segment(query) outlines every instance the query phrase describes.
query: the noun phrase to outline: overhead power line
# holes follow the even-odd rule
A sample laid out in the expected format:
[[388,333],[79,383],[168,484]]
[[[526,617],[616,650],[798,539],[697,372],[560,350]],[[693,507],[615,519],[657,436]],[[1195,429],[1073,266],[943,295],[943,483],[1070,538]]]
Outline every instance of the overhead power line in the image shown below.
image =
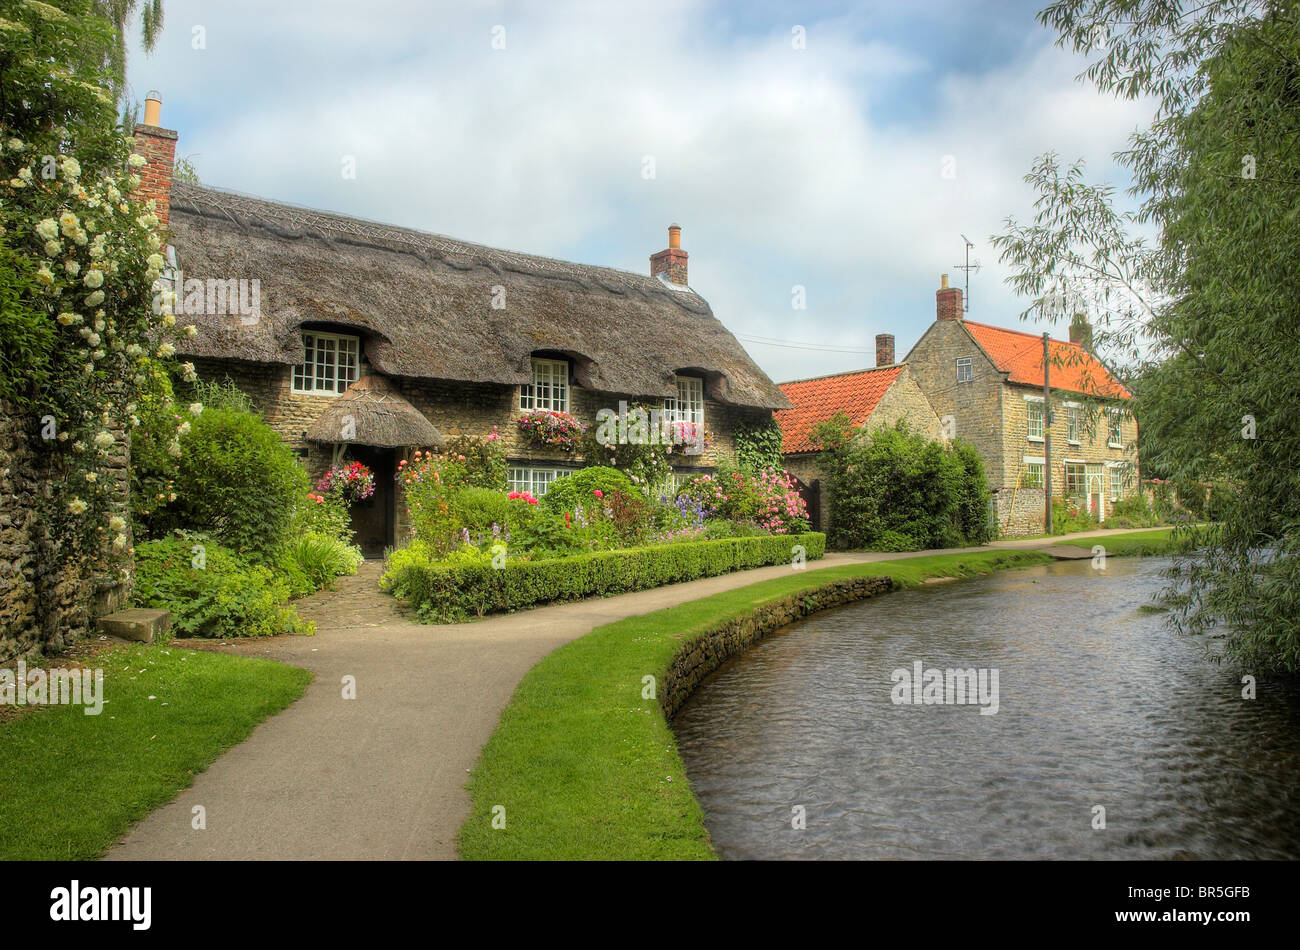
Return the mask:
[[737,339],[755,344],[794,349],[799,349],[860,354],[872,354],[875,350],[848,348],[839,345],[814,343],[799,341],[781,340],[770,338],[736,334]]

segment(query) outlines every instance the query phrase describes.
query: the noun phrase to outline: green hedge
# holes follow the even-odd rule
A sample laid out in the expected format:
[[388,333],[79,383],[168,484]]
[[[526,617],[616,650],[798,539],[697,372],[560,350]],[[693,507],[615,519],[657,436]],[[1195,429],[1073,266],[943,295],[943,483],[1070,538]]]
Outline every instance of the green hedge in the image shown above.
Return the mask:
[[508,560],[500,569],[487,564],[443,565],[401,550],[391,557],[382,581],[384,588],[409,601],[426,620],[445,621],[531,607],[546,603],[623,593],[753,568],[791,562],[796,544],[803,547],[807,561],[818,559],[825,553],[825,536],[819,532],[796,535],[774,535],[689,542],[599,552],[539,561]]

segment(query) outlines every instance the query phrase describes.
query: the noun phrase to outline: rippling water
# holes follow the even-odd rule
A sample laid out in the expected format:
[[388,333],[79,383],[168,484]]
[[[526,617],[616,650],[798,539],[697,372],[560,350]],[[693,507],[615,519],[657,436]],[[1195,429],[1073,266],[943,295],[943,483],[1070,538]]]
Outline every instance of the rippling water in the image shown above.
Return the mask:
[[[1243,700],[1238,676],[1205,660],[1202,643],[1169,632],[1161,615],[1138,610],[1161,586],[1165,559],[1112,558],[1101,572],[1085,561],[1060,563],[889,595],[822,614],[756,645],[709,678],[673,720],[681,753],[719,855],[732,859],[828,858],[995,859],[1295,859],[1300,853],[1300,699],[1295,690],[1260,685],[1256,700]],[[998,669],[1000,711],[987,716],[971,705],[894,705],[891,672],[918,660],[928,667]],[[791,828],[795,805],[805,808],[806,829]],[[1105,830],[1092,829],[1096,805],[1105,807]]]

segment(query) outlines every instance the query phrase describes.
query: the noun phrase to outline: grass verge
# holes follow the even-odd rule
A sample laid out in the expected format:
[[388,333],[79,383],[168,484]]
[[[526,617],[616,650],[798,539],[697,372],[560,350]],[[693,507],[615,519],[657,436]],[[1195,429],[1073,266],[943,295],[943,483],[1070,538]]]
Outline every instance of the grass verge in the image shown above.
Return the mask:
[[[844,578],[888,576],[901,586],[915,586],[932,577],[960,577],[1049,562],[1046,554],[1002,550],[965,554],[928,556],[802,571],[603,626],[551,653],[524,677],[471,775],[472,812],[457,836],[462,857],[473,860],[598,859],[631,860],[713,859],[701,809],[691,790],[670,728],[657,700],[642,698],[643,676],[654,675],[660,687],[671,660],[683,646],[719,625],[764,605]],[[504,828],[493,828],[493,818],[504,819]]]
[[288,706],[304,692],[311,678],[309,671],[266,660],[154,645],[127,647],[98,654],[86,665],[104,669],[104,706],[99,715],[86,715],[82,706],[32,706],[0,723],[0,860],[90,860],[104,854],[133,823],[169,800],[223,752],[246,738],[257,724]]
[[1182,547],[1182,539],[1187,537],[1186,528],[1178,537],[1174,535],[1175,528],[1169,527],[1153,530],[1129,532],[1112,535],[1100,535],[1083,539],[1058,541],[1053,544],[1090,548],[1094,545],[1104,546],[1107,556],[1147,556],[1171,554]]

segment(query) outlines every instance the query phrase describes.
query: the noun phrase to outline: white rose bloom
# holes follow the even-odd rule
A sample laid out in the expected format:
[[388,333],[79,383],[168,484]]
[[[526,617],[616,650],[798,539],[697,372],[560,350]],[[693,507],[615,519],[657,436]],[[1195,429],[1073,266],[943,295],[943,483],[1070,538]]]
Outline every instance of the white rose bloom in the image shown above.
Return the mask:
[[168,445],[168,454],[174,457],[179,457],[181,454],[181,448],[179,442],[174,440]]
[[168,358],[175,354],[175,346],[169,342],[165,342],[158,347],[157,354],[159,357]]
[[177,428],[177,432],[179,436],[183,436],[187,434],[191,431],[191,426],[189,422],[185,421],[180,424]]
[[101,449],[105,449],[113,445],[116,440],[112,433],[105,430],[100,430],[96,435],[94,439],[95,445]]
[[132,343],[127,346],[125,351],[128,356],[134,358],[138,357],[143,354],[143,349],[139,344]]
[[186,336],[191,337],[195,336],[197,333],[197,327],[192,324],[191,325],[187,325],[184,329]]
[[125,547],[127,542],[126,536],[123,534],[118,534],[113,541],[113,546],[120,549]]
[[58,255],[62,249],[62,246],[60,242],[56,240],[47,240],[44,246],[45,253],[50,257],[54,257]]
[[138,168],[143,167],[146,163],[146,159],[141,155],[137,153],[132,153],[128,159],[128,164],[132,167]]
[[31,183],[33,180],[33,176],[30,168],[24,167],[18,171],[18,177],[25,183]]
[[56,319],[61,325],[68,326],[81,321],[81,317],[74,313],[65,311],[58,314]]
[[194,402],[187,408],[192,415],[196,416],[200,415],[203,410],[203,405],[198,402]]
[[171,327],[175,325],[175,318],[174,314],[168,313],[164,315],[163,322],[166,327]]
[[64,234],[69,235],[79,227],[79,221],[76,215],[70,211],[64,211],[59,218],[59,223]]
[[68,260],[64,266],[67,273],[72,276],[76,276],[80,271],[80,264],[74,260]]
[[152,253],[146,260],[147,266],[151,268],[160,269],[165,265],[165,260],[159,253]]
[[88,506],[85,502],[78,498],[75,498],[68,503],[69,510],[74,514],[80,514],[86,510]]
[[87,472],[84,477],[87,482],[94,483],[97,479],[97,474],[94,472]]
[[83,284],[87,287],[94,289],[103,285],[103,272],[98,269],[92,269],[88,271],[83,279]]
[[126,526],[125,520],[121,516],[115,515],[109,518],[109,526],[110,530],[119,532],[124,530]]
[[49,269],[48,265],[43,264],[37,271],[35,275],[38,281],[47,286],[52,285],[54,280],[53,272]]
[[58,222],[51,218],[46,218],[38,223],[36,230],[38,234],[47,240],[57,238],[59,233],[59,227]]
[[24,150],[25,146],[21,139],[12,136],[7,143],[9,148],[14,151],[20,151]]
[[105,293],[101,290],[97,290],[86,296],[84,301],[87,306],[93,307],[97,306],[103,302],[105,298]]
[[63,173],[67,178],[74,179],[78,178],[81,173],[81,168],[78,161],[72,157],[67,157],[60,163],[60,167]]

